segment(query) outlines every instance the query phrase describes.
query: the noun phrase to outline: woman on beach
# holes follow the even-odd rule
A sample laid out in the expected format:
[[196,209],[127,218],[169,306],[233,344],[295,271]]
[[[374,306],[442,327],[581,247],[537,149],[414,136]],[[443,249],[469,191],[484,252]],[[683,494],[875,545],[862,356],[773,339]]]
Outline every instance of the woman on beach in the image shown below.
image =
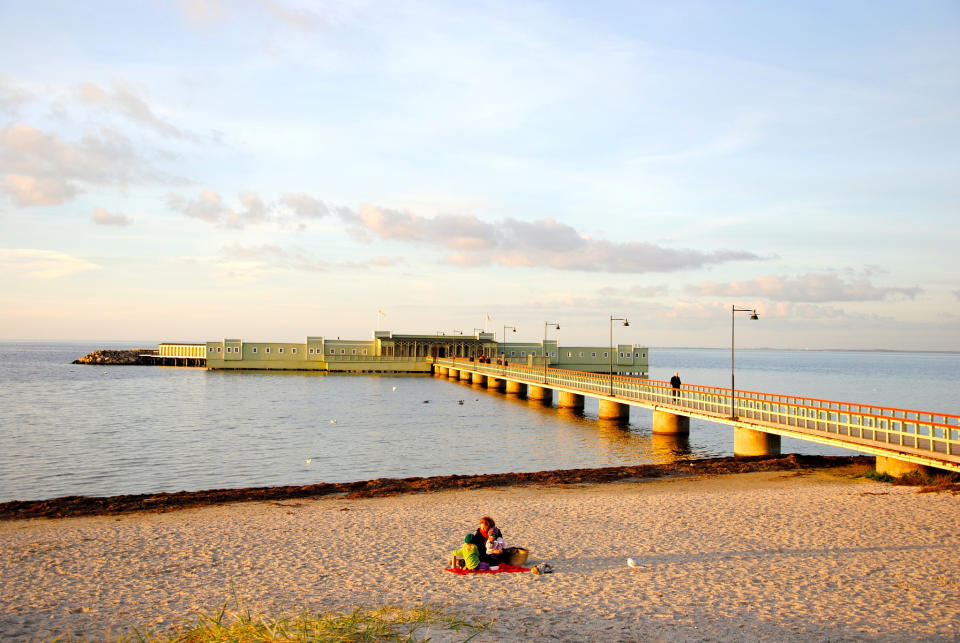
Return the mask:
[[[502,534],[492,518],[485,516],[480,519],[478,528],[475,533],[475,540],[480,547],[480,559],[485,562],[491,565],[497,565],[503,560],[504,556],[502,546],[503,545]],[[488,548],[484,545],[491,540],[495,543],[493,547]]]

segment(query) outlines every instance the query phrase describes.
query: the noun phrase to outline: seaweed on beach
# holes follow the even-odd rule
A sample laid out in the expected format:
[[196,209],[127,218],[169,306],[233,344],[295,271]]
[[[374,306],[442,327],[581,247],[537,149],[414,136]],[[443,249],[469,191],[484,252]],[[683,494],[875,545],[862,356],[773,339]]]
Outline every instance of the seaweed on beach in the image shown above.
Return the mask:
[[383,497],[407,493],[424,493],[449,490],[534,485],[551,486],[604,483],[652,478],[698,475],[713,475],[767,471],[800,471],[872,464],[873,459],[868,456],[828,456],[791,454],[782,456],[728,457],[680,461],[674,463],[495,474],[437,476],[433,477],[386,478],[342,483],[323,483],[301,486],[285,486],[227,489],[100,497],[74,496],[32,501],[13,501],[0,503],[0,520],[8,520],[128,514],[138,512],[161,512],[238,502],[261,501],[275,501],[328,496],[351,498]]

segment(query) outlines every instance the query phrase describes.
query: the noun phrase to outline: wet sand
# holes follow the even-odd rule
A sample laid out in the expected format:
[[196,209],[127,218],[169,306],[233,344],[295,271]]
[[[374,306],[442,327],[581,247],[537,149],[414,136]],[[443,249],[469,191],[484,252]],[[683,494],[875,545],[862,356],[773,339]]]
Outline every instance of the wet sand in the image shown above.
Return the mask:
[[[60,635],[93,637],[135,626],[165,627],[192,619],[194,611],[214,611],[233,594],[254,612],[349,609],[359,606],[430,604],[465,616],[493,617],[496,623],[478,640],[699,641],[767,640],[834,641],[959,640],[960,624],[960,496],[853,479],[847,470],[795,468],[731,474],[704,473],[554,485],[528,484],[367,497],[341,494],[234,503],[169,511],[54,519],[0,521],[0,638],[30,640]],[[509,544],[528,546],[532,563],[548,560],[557,572],[549,575],[517,574],[458,576],[442,571],[443,559],[485,513],[496,517]],[[631,556],[641,568],[626,566]]]

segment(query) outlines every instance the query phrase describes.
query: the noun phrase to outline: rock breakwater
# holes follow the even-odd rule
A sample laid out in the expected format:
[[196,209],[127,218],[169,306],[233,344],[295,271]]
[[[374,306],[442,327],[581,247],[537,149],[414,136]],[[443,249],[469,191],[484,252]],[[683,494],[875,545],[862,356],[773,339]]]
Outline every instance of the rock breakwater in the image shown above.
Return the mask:
[[143,365],[149,362],[142,356],[146,349],[111,350],[104,349],[94,351],[72,362],[74,364],[103,365]]

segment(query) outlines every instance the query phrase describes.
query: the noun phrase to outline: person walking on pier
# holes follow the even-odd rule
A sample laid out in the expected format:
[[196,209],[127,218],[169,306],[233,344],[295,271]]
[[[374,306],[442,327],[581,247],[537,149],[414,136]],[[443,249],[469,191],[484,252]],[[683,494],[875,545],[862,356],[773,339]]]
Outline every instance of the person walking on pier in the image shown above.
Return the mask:
[[672,394],[674,399],[679,398],[680,389],[681,385],[681,380],[677,371],[670,379],[670,384],[673,389]]

